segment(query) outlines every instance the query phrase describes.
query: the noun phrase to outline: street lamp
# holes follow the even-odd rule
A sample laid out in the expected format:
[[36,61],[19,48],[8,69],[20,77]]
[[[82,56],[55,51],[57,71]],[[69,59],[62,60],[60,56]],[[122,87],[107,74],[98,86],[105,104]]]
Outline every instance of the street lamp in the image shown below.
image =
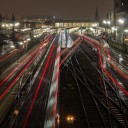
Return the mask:
[[119,32],[118,30],[119,36],[119,40],[123,41],[124,44],[125,38],[125,33],[124,29],[125,25],[125,19],[123,18],[121,18],[119,19],[118,20],[119,27],[118,25],[119,29]]
[[97,35],[98,31],[98,23],[94,23],[93,25],[92,23],[92,26],[95,30],[95,37]]
[[103,20],[103,24],[107,25],[105,26],[105,30],[106,32],[106,27],[108,28],[110,26],[111,22],[108,20]]
[[112,34],[115,40],[116,40],[117,27],[116,26],[112,26],[111,29]]
[[[117,29],[116,22],[116,0],[113,0],[113,5],[114,5],[113,9],[114,7],[113,12],[114,16],[113,19],[114,17],[113,22],[114,28]],[[114,32],[114,38],[116,41],[116,34],[117,34],[115,30]]]
[[16,27],[17,27],[21,24],[18,22],[14,24],[15,26]]
[[103,24],[107,24],[110,25],[112,23],[108,20],[103,20]]
[[103,24],[107,24],[106,20],[103,20]]
[[124,19],[120,19],[118,20],[119,24],[123,24],[122,25],[125,23]]

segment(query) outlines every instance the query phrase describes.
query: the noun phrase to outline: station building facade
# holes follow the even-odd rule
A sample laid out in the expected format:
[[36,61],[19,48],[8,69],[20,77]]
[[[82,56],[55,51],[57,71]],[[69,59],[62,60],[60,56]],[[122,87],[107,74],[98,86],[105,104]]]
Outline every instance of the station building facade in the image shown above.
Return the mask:
[[77,27],[98,27],[99,26],[99,22],[93,21],[94,20],[90,21],[92,20],[88,21],[84,20],[86,21],[77,21],[79,20],[75,21],[71,20],[66,21],[68,20],[64,20],[62,21],[56,21],[54,25],[55,28],[64,28]]

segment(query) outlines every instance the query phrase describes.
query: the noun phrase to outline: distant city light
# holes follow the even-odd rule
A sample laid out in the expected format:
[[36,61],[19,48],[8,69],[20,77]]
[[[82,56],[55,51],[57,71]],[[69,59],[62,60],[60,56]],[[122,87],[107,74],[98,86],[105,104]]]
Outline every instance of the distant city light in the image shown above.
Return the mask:
[[94,27],[97,27],[98,25],[99,24],[95,23],[91,25]]
[[110,26],[111,22],[108,20],[103,20],[103,24],[109,24]]
[[19,23],[15,23],[15,27],[19,26],[21,24]]
[[109,21],[107,21],[107,24],[111,24],[111,22]]
[[107,24],[107,21],[105,20],[102,21],[104,22],[102,23]]
[[2,27],[5,27],[5,24],[2,24]]
[[22,29],[20,30],[24,32],[25,31],[31,30],[31,28],[24,28],[26,29]]
[[23,45],[23,42],[19,42],[20,45]]
[[12,45],[9,47],[13,48],[16,46]]

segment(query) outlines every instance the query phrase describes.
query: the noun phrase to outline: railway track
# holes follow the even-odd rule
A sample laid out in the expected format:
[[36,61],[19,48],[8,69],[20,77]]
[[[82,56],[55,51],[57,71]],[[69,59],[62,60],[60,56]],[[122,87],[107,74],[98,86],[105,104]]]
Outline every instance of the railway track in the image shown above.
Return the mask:
[[[71,57],[64,63],[62,67],[62,71],[61,71],[63,75],[60,77],[60,88],[62,88],[62,90],[64,90],[62,86],[67,85],[69,85],[73,87],[77,96],[75,97],[76,98],[78,102],[77,108],[74,104],[74,98],[69,98],[64,99],[68,100],[66,104],[64,100],[63,92],[60,90],[61,91],[60,96],[60,102],[62,97],[62,103],[59,104],[65,104],[65,109],[67,108],[66,105],[69,104],[73,106],[72,107],[73,111],[78,111],[74,109],[80,108],[81,114],[80,116],[83,115],[84,119],[82,117],[82,123],[78,117],[77,117],[75,122],[74,120],[74,125],[72,124],[73,127],[77,126],[77,121],[82,124],[81,128],[83,127],[94,128],[109,128],[107,127],[114,128],[124,128],[128,127],[128,107],[123,101],[118,94],[118,92],[112,85],[114,84],[109,80],[108,79],[106,75],[105,77],[102,71],[98,65],[98,61],[100,61],[95,57],[97,53],[98,52],[94,52],[94,55],[87,52],[89,49],[84,48],[82,42],[81,46],[82,45],[75,54]],[[60,107],[60,117],[62,121],[62,126],[60,127],[67,126],[67,122],[63,122],[66,113],[62,105]],[[65,90],[70,90],[67,92],[72,96],[73,94],[72,90],[68,89],[70,88],[67,86],[65,88]],[[79,101],[77,98],[76,97],[79,97]],[[95,61],[95,65],[93,64]]]
[[[33,76],[36,72],[38,68],[39,65],[40,67],[40,64],[44,58],[45,52],[46,51],[47,51],[49,44],[48,45],[42,53],[41,51],[39,55],[35,60],[33,66],[31,66],[27,69],[31,70],[27,72],[29,73],[24,73],[22,77],[20,78],[19,83],[18,81],[12,89],[11,87],[11,91],[9,91],[7,95],[4,99],[6,102],[6,98],[7,100],[9,96],[10,96],[12,101],[9,101],[10,106],[8,106],[8,108],[4,114],[2,119],[0,120],[1,126],[5,127],[6,125],[10,125],[12,124],[8,123],[9,121],[13,122],[12,119],[14,110],[18,108],[19,110],[19,105],[20,107],[23,103],[25,99],[23,98],[25,98],[24,95],[28,94],[29,90],[30,92],[31,86],[31,81],[33,77]],[[24,65],[27,65],[31,62],[29,62]],[[42,45],[40,46],[41,48],[40,50],[42,49]],[[33,59],[35,58],[31,58],[30,61]],[[12,95],[13,95],[13,100],[12,98],[11,94]],[[18,88],[15,87],[19,86],[18,87]],[[13,91],[14,92],[14,96],[13,93]],[[5,101],[0,101],[3,102]],[[16,75],[15,77],[17,77]],[[20,85],[20,89],[19,87]],[[21,69],[22,71],[22,68]]]
[[[48,98],[52,76],[53,66],[54,68],[54,62],[56,55],[57,44],[58,36],[57,36],[52,44],[48,49],[47,53],[45,55],[42,59],[44,59],[38,64],[37,71],[35,68],[35,71],[31,80],[32,81],[28,81],[29,87],[28,93],[26,95],[22,95],[22,100],[20,99],[22,101],[19,105],[18,103],[18,109],[20,113],[19,113],[18,117],[15,116],[14,120],[11,126],[10,127],[14,128],[18,126],[21,127],[41,127],[44,125],[45,117],[47,106]],[[27,84],[26,82],[24,86],[28,85]],[[30,82],[31,84],[31,89],[30,86]]]

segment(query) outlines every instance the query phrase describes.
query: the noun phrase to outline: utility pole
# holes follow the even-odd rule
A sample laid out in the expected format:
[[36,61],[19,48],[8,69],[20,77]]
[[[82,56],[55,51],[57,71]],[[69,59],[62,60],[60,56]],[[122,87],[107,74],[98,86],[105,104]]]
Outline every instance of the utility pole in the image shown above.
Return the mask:
[[12,37],[14,43],[15,41],[15,17],[13,12],[12,17],[12,21],[13,25],[12,30]]
[[95,17],[95,21],[99,22],[99,17],[98,8],[96,7]]
[[1,23],[3,18],[0,12],[0,21]]
[[116,23],[116,0],[114,0],[114,13],[113,11],[114,15],[114,26],[115,30],[114,31],[114,38],[116,41],[116,26],[117,28]]

